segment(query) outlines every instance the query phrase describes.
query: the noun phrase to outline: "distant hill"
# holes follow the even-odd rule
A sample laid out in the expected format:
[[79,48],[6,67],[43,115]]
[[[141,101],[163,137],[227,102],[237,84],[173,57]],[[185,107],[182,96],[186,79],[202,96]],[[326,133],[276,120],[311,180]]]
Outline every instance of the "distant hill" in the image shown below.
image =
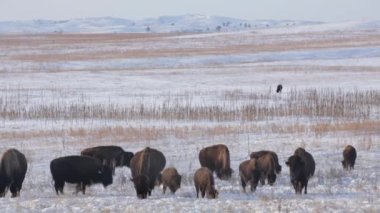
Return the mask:
[[277,28],[291,26],[312,25],[322,23],[320,22],[282,20],[278,21],[270,20],[257,20],[253,21],[217,16],[208,16],[196,14],[176,16],[164,16],[156,18],[150,18],[136,21],[132,20],[111,17],[89,18],[65,20],[56,21],[48,20],[14,21],[6,21],[0,22],[0,33],[86,33],[113,33],[136,32],[212,32],[223,31],[221,32],[248,30],[250,29]]

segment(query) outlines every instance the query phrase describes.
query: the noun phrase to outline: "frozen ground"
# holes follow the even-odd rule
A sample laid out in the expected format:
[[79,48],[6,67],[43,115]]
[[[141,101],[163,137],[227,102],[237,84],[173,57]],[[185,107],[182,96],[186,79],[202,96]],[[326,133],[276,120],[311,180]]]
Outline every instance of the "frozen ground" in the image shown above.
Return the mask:
[[[152,106],[183,105],[193,109],[212,106],[233,110],[247,104],[258,103],[270,107],[287,101],[297,90],[301,93],[316,89],[326,89],[344,94],[357,91],[378,93],[380,88],[380,32],[374,23],[340,23],[238,32],[201,34],[150,34],[10,35],[0,36],[0,151],[13,147],[25,153],[28,159],[29,167],[20,198],[12,199],[8,195],[0,201],[0,208],[7,212],[169,212],[373,212],[380,212],[380,167],[377,161],[380,157],[380,111],[376,97],[362,105],[371,112],[368,117],[275,117],[252,120],[223,120],[204,118],[177,119],[157,118],[116,119],[73,116],[66,119],[49,119],[47,115],[53,107],[62,109],[64,114],[72,106],[95,106],[94,109],[108,109],[136,106],[148,108]],[[57,197],[53,189],[49,166],[51,160],[60,156],[80,153],[81,149],[102,144],[115,144],[134,152],[148,146],[162,150],[167,159],[167,166],[175,166],[184,177],[182,187],[175,195],[163,195],[158,187],[147,200],[137,200],[132,184],[128,180],[130,173],[128,168],[117,169],[113,184],[105,189],[97,184],[89,188],[86,195],[73,195],[74,188],[71,184],[65,187],[65,195]],[[216,181],[216,188],[221,192],[217,200],[196,199],[192,179],[193,172],[200,166],[197,158],[200,148],[217,143],[224,143],[230,148],[231,163],[235,172],[231,181]],[[248,158],[249,152],[263,149],[277,151],[283,170],[274,186],[261,186],[254,194],[243,194],[238,179],[238,164]],[[289,182],[289,172],[284,162],[298,146],[305,147],[314,157],[317,163],[316,174],[309,182],[308,195],[296,196]],[[357,147],[358,157],[354,172],[344,172],[341,166],[342,150],[347,143]],[[47,112],[41,118],[29,112],[30,117],[17,116],[20,112],[43,111]],[[285,86],[282,94],[272,94],[278,82]]]

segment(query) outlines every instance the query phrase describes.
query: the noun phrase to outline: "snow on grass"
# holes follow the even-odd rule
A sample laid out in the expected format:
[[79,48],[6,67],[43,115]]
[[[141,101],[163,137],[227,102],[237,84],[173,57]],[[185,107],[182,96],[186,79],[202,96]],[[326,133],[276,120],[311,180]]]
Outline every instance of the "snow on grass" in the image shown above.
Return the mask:
[[[318,32],[323,34],[307,39],[315,40],[335,38],[336,34],[322,33],[340,30],[344,41],[352,31],[365,35],[377,36],[376,31],[363,31],[351,23],[297,28],[288,27],[280,30],[266,30],[253,32],[209,34],[166,37],[138,41],[130,49],[144,50],[151,45],[160,50],[188,48],[193,45],[215,47],[218,51],[202,53],[196,51],[188,55],[171,55],[148,57],[144,55],[123,59],[114,59],[113,55],[97,60],[61,60],[60,53],[75,54],[75,46],[90,54],[102,48],[119,51],[126,42],[102,42],[94,45],[78,42],[66,45],[43,44],[47,38],[39,37],[35,49],[31,50],[29,44],[5,42],[0,49],[0,104],[2,111],[0,122],[0,151],[15,147],[27,155],[29,167],[20,197],[13,199],[8,195],[0,200],[0,208],[5,212],[201,212],[217,211],[230,212],[378,212],[380,208],[379,168],[380,149],[378,92],[379,88],[379,49],[370,38],[358,44],[350,40],[344,43],[345,47],[318,48],[305,46],[297,50],[285,50],[280,46],[268,52],[264,48],[251,53],[241,52],[223,54],[223,44],[264,44],[256,34],[266,34],[271,39],[268,43],[285,40],[291,42],[304,41],[305,35],[293,34],[301,32]],[[86,195],[74,195],[75,185],[66,184],[64,196],[57,196],[54,191],[49,166],[50,161],[57,157],[79,153],[83,148],[106,144],[119,145],[126,150],[136,152],[147,146],[161,150],[167,158],[167,166],[175,166],[183,177],[182,186],[175,195],[168,194],[164,195],[159,187],[155,188],[153,195],[146,200],[137,199],[130,178],[129,168],[117,169],[113,184],[105,189],[100,184],[88,187]],[[203,147],[222,142],[229,147],[231,155],[231,166],[235,172],[229,181],[216,180],[216,187],[220,192],[218,200],[196,199],[193,178],[194,171],[199,168],[198,153]],[[248,158],[250,152],[264,149],[277,151],[282,170],[275,185],[259,187],[255,193],[243,193],[239,182],[238,164]],[[312,153],[316,161],[316,173],[309,181],[308,195],[295,195],[289,179],[289,171],[284,162],[300,146]],[[80,114],[53,118],[47,116],[53,108],[61,110],[62,115],[68,115],[72,106],[98,106],[91,109],[111,110],[114,105],[119,112],[128,107],[144,107],[135,116],[102,118]],[[343,149],[348,143],[357,148],[358,156],[354,171],[345,172],[340,164]],[[248,119],[237,116],[247,104],[264,107],[260,118]],[[210,117],[184,117],[179,115],[192,113],[185,111],[173,112],[182,106],[187,106],[190,111],[210,107]],[[36,60],[20,57],[27,53],[33,55],[43,53],[52,54],[52,61]],[[275,95],[274,88],[280,83],[284,84],[284,92]],[[37,108],[45,117],[39,117],[28,113]],[[323,106],[329,106],[318,112],[335,112],[335,114],[312,114]],[[228,114],[230,119],[217,118],[218,110],[221,115]],[[280,114],[284,109],[292,109],[293,114]],[[166,109],[170,109],[165,116],[156,117]],[[114,35],[105,35],[104,39],[110,38]],[[292,35],[284,38],[284,32]],[[242,39],[252,36],[251,40]],[[24,41],[22,37],[15,40]]]

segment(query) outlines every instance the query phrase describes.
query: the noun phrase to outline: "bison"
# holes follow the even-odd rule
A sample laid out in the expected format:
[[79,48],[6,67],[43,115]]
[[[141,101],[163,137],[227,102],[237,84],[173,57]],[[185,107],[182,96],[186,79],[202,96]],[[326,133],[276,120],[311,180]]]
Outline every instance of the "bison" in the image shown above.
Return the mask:
[[354,169],[355,161],[357,156],[356,151],[356,150],[353,146],[349,145],[347,145],[344,150],[343,153],[343,158],[342,165],[345,170],[349,170]]
[[206,167],[208,168],[213,172],[215,171],[218,178],[222,180],[226,180],[230,178],[233,171],[230,167],[230,156],[228,148],[226,146],[222,144],[217,144],[219,145],[215,145],[204,148],[199,152],[199,160],[202,167]]
[[264,185],[265,183],[265,179],[267,179],[269,185],[273,185],[276,180],[276,164],[273,155],[268,153],[268,154],[262,156],[257,159],[257,162],[260,173],[260,179],[261,185]]
[[142,199],[146,199],[148,194],[150,190],[149,185],[149,179],[147,176],[143,175],[138,175],[131,179],[131,180],[134,184],[134,185],[138,198]]
[[201,191],[201,195],[203,199],[207,191],[207,198],[216,198],[218,194],[218,191],[215,189],[214,184],[214,180],[213,175],[211,170],[210,170],[206,167],[202,167],[195,172],[194,177],[194,182],[196,190],[197,198],[199,197],[199,191]]
[[305,162],[306,170],[306,171],[309,176],[309,178],[314,175],[315,169],[315,163],[314,159],[310,153],[305,150],[305,149],[300,147],[295,150],[294,155],[296,155],[300,156],[303,161]]
[[246,192],[245,188],[248,182],[250,183],[251,187],[251,192],[253,192],[255,191],[258,184],[258,182],[260,178],[260,171],[257,164],[257,160],[253,158],[254,159],[247,160],[242,162],[239,166],[239,173],[241,181],[241,184],[243,188],[244,192]]
[[173,194],[180,188],[181,184],[181,174],[180,176],[175,168],[166,168],[158,178],[158,182],[163,185],[163,193],[165,194],[167,186],[170,190]]
[[281,93],[283,88],[282,84],[279,84],[277,87],[276,91],[277,93]]
[[27,161],[25,157],[22,153],[15,149],[9,149],[3,154],[1,162],[0,175],[0,197],[4,197],[9,187],[12,194],[11,198],[12,197],[16,197],[20,195],[20,193],[27,169]]
[[113,174],[115,174],[115,167],[130,166],[130,161],[133,156],[133,153],[124,151],[121,147],[117,146],[98,146],[96,147],[88,148],[81,151],[81,155],[90,156],[98,159],[104,164],[109,166],[112,170]]
[[76,194],[80,191],[85,195],[85,187],[95,183],[102,183],[104,187],[105,187],[113,183],[112,169],[106,165],[102,165],[101,161],[95,158],[86,156],[77,156],[69,156],[57,158],[51,161],[50,166],[51,173],[54,181],[54,185],[57,195],[59,195],[59,191],[62,195],[65,182],[72,183],[77,183],[77,189]]
[[262,150],[263,151],[253,152],[250,154],[250,158],[253,159],[253,158],[256,159],[260,158],[261,156],[268,155],[266,154],[272,155],[273,159],[275,163],[275,168],[276,174],[280,174],[282,169],[282,167],[279,163],[277,154],[276,153],[272,151]]
[[[147,147],[141,151],[138,152],[132,157],[130,165],[131,170],[132,178],[133,179],[139,175],[145,175],[148,179],[148,189],[149,187],[148,195],[150,196],[151,195],[151,191],[154,189],[155,183],[160,173],[164,168],[166,164],[166,159],[162,152],[152,148]],[[141,186],[136,186],[136,185],[135,184],[136,192],[140,190],[139,187]]]
[[293,156],[289,157],[286,163],[287,166],[289,166],[290,175],[291,179],[291,182],[295,190],[296,194],[301,194],[302,192],[303,187],[304,189],[304,194],[307,194],[307,186],[309,178],[314,175],[315,167],[315,163],[313,158],[311,154],[307,152],[302,148],[298,148],[295,152]]

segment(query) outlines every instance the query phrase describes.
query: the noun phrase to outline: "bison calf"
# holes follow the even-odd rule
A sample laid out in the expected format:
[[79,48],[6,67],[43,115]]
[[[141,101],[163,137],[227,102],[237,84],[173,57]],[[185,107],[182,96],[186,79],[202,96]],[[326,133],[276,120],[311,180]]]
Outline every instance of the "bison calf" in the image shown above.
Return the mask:
[[158,182],[163,185],[163,193],[165,194],[167,188],[168,186],[170,190],[173,194],[180,188],[181,184],[181,174],[180,176],[175,168],[166,168],[158,178]]
[[210,198],[216,198],[218,194],[218,193],[214,186],[214,179],[211,170],[205,167],[202,167],[195,172],[194,177],[194,182],[196,190],[197,198],[199,197],[199,191],[201,191],[201,195],[203,199],[207,191],[207,197]]
[[355,161],[357,156],[356,151],[356,150],[353,146],[349,145],[347,145],[344,150],[343,153],[343,158],[342,165],[345,170],[349,170],[354,169]]
[[86,156],[67,156],[65,157],[57,158],[51,161],[50,166],[51,173],[54,181],[55,190],[58,196],[60,191],[62,195],[65,182],[78,184],[76,192],[82,191],[83,194],[85,194],[85,187],[90,185],[94,183],[102,183],[105,188],[107,186],[113,183],[112,173],[112,169],[107,166],[102,164],[98,159]]
[[243,162],[239,165],[239,173],[241,181],[241,184],[243,188],[244,192],[246,192],[245,188],[248,182],[250,183],[251,187],[251,192],[253,192],[255,191],[258,184],[258,182],[260,178],[260,172],[258,168],[257,161],[256,159],[250,159],[252,160],[247,160]]
[[17,197],[20,193],[27,169],[27,161],[25,157],[22,153],[15,149],[8,149],[3,155],[1,160],[0,177],[0,197],[4,197],[9,187],[13,197]]

